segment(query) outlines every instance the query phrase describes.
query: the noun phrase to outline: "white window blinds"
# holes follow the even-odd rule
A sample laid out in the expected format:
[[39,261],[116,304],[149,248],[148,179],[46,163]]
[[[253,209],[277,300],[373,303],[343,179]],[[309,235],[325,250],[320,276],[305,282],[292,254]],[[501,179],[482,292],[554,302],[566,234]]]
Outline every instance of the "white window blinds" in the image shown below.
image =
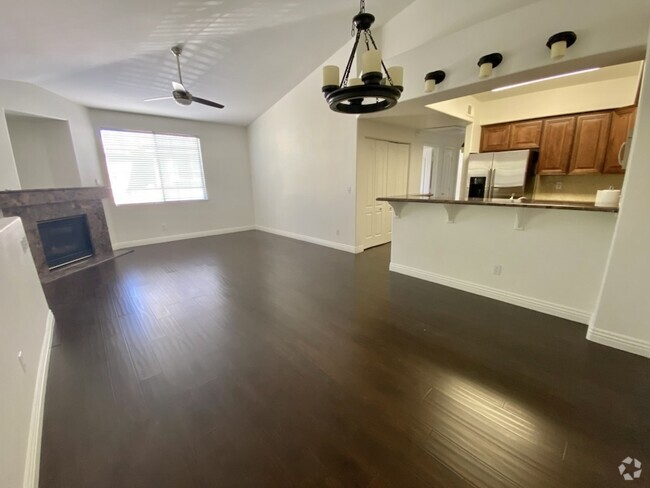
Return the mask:
[[160,202],[207,199],[199,139],[195,137],[115,130],[101,130],[101,136],[114,199],[116,205]]

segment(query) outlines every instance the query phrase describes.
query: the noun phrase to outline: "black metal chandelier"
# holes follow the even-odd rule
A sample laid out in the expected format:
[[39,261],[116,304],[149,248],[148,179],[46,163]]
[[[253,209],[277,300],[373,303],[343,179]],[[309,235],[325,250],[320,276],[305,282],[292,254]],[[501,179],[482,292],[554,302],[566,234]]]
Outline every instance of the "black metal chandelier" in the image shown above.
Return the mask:
[[[323,85],[322,90],[330,107],[334,111],[347,114],[363,114],[377,112],[389,109],[396,105],[403,91],[403,68],[398,66],[387,69],[382,59],[381,53],[372,35],[371,28],[375,20],[373,15],[365,11],[365,0],[360,0],[360,12],[353,18],[353,34],[356,29],[355,42],[342,78],[339,82],[339,66],[324,66],[323,71]],[[356,54],[363,35],[366,48],[362,55],[362,73],[361,78],[350,77]]]

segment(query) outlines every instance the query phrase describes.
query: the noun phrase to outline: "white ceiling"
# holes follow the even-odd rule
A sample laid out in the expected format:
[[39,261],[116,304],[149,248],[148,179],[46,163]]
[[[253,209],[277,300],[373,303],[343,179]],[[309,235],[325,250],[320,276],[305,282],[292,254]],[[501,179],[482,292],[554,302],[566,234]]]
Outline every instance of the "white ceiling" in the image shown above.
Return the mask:
[[[0,78],[31,82],[81,104],[93,107],[228,123],[247,124],[261,114],[350,39],[351,18],[359,9],[356,0],[68,0],[21,0],[10,7],[4,6],[0,18],[0,41],[3,51],[0,61]],[[186,44],[182,59],[185,84],[194,95],[224,103],[227,109],[219,110],[194,104],[189,107],[179,107],[172,100],[144,103],[144,99],[170,95],[172,80],[176,80],[175,60],[168,49],[178,43]],[[377,16],[379,26],[410,4],[414,0],[367,0],[367,10]]]

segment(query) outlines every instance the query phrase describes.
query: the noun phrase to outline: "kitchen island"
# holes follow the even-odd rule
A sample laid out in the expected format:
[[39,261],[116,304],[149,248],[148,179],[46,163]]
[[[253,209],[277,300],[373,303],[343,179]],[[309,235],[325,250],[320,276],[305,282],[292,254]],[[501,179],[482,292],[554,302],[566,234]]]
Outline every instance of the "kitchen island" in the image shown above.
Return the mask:
[[595,308],[606,265],[617,217],[618,207],[597,207],[590,203],[568,202],[489,200],[455,200],[437,199],[427,195],[406,195],[377,199],[389,203],[395,211],[392,235],[391,270],[400,273],[587,324]]

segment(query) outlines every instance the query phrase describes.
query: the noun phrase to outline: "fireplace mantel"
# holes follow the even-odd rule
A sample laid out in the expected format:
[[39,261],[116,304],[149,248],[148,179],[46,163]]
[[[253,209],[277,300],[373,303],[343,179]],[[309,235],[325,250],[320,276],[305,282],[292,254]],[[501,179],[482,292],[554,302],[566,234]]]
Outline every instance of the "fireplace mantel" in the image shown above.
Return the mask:
[[97,263],[115,257],[113,251],[102,200],[110,197],[110,190],[105,187],[82,187],[78,188],[65,188],[7,191],[0,191],[0,209],[6,217],[18,217],[22,220],[35,264],[42,281],[49,281],[55,277],[62,275],[61,270],[50,271],[46,261],[38,229],[38,222],[81,215],[86,215],[91,236],[94,252],[93,262]]

